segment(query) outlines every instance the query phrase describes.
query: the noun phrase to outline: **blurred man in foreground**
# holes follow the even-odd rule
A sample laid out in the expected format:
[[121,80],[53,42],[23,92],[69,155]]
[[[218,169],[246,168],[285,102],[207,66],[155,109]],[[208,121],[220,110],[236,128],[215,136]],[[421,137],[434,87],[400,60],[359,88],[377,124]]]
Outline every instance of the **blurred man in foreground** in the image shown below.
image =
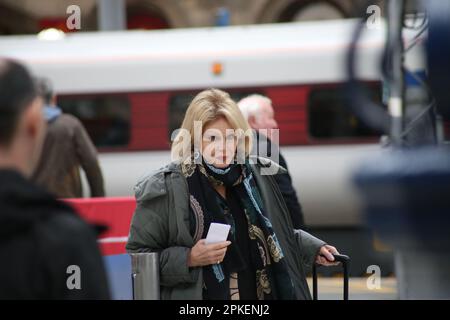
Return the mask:
[[[279,146],[272,142],[271,129],[277,129],[278,125],[274,117],[274,112],[271,100],[267,97],[258,94],[254,94],[241,99],[238,103],[239,108],[248,122],[252,129],[256,130],[256,137],[254,145],[254,153],[264,157],[266,155],[271,156],[266,152],[278,152],[278,162],[283,168],[288,169],[286,161],[279,150]],[[293,187],[290,173],[285,174],[278,174],[274,176],[282,194],[291,216],[292,221],[296,229],[305,229],[303,214],[295,189]],[[261,150],[260,147],[264,144],[257,143],[261,141],[267,141],[266,150]],[[258,131],[262,129],[267,130],[267,138],[262,136]],[[276,159],[271,159],[275,161]]]
[[80,219],[71,208],[30,183],[26,178],[30,176],[39,157],[45,135],[46,125],[42,115],[42,101],[37,92],[35,84],[26,69],[18,63],[0,58],[0,282],[0,299],[108,299],[109,295],[106,277],[96,240],[96,234],[93,229]]
[[38,79],[37,84],[39,93],[44,100],[44,116],[48,126],[47,134],[45,140],[42,155],[36,170],[33,175],[32,180],[36,184],[45,188],[59,198],[80,198],[83,196],[80,172],[80,165],[85,172],[89,184],[92,197],[101,197],[105,196],[102,172],[98,163],[97,154],[96,149],[83,126],[79,120],[71,115],[62,113],[61,109],[56,106],[56,96],[49,80],[45,79]]

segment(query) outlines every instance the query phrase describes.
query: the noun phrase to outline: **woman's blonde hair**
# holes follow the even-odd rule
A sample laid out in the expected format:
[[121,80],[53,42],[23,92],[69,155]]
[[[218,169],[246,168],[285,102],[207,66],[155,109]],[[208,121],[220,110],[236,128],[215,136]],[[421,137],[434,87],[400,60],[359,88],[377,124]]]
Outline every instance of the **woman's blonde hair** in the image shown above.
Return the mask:
[[[171,151],[173,160],[190,161],[192,152],[194,152],[195,129],[201,129],[201,135],[203,135],[203,130],[206,125],[222,117],[224,117],[235,131],[240,132],[241,136],[244,140],[245,153],[245,157],[249,156],[252,146],[252,131],[236,103],[231,98],[229,94],[221,90],[212,88],[203,91],[197,94],[191,102],[187,109],[185,116],[180,129],[176,132],[172,133],[173,142]],[[195,121],[201,122],[201,128],[196,128]]]

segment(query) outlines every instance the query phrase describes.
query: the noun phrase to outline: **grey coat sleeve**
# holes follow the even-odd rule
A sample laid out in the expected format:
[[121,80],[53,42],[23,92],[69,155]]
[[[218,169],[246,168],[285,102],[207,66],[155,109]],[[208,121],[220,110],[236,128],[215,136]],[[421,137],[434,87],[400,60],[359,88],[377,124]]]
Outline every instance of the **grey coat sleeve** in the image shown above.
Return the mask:
[[303,264],[305,268],[306,272],[310,272],[321,247],[327,244],[325,242],[302,230],[298,229],[299,230],[294,230],[296,240],[299,245],[301,252],[301,256]]
[[187,264],[187,260],[190,248],[179,246],[167,246],[168,225],[166,220],[156,212],[162,212],[151,206],[138,202],[138,204],[131,223],[129,238],[126,246],[127,252],[131,253],[142,252],[159,252],[160,256],[160,286],[173,287],[182,284],[191,284],[196,283],[201,268],[189,268]]

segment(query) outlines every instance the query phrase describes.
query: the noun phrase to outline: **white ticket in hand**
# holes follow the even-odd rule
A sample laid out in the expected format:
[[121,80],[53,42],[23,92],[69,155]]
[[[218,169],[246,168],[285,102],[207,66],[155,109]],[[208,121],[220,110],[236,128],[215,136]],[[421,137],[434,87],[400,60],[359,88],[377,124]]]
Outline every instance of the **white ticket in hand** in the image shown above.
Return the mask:
[[207,244],[211,244],[216,243],[223,242],[227,240],[229,231],[231,226],[227,224],[213,223],[211,223],[208,232],[205,242]]

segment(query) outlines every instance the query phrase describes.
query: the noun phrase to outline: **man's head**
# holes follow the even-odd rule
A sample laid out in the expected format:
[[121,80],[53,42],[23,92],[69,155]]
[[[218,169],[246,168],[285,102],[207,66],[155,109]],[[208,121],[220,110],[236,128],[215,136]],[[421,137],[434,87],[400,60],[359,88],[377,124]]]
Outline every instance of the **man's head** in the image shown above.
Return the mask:
[[238,106],[251,127],[256,130],[263,129],[276,129],[278,125],[274,117],[274,112],[271,100],[264,96],[255,94],[246,97],[242,99],[238,102]]
[[42,99],[39,95],[35,83],[27,70],[20,64],[11,60],[0,59],[0,167],[6,168],[7,167],[18,170],[25,175],[31,175],[39,158],[45,134],[46,125],[42,113]]
[[46,106],[56,106],[56,97],[52,84],[50,80],[46,78],[38,78],[37,77],[36,82],[38,93],[43,99]]

